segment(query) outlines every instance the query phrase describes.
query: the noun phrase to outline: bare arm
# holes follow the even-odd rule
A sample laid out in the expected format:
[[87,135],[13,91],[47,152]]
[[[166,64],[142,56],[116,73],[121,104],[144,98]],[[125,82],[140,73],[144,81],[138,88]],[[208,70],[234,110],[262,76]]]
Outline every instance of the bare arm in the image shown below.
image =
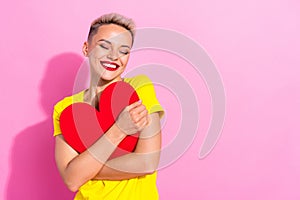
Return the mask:
[[55,158],[58,169],[64,181],[68,188],[72,191],[77,191],[79,187],[89,180],[93,178],[104,165],[104,164],[115,149],[116,147],[126,135],[117,130],[119,130],[116,126],[112,126],[106,133],[105,135],[98,140],[87,150],[80,154],[79,154],[68,145],[65,141],[62,135],[56,136],[55,151]]
[[160,121],[158,113],[151,113],[150,116],[150,124],[145,128],[141,132],[139,140],[136,147],[135,152],[107,161],[105,165],[101,169],[99,173],[93,179],[108,180],[121,180],[133,178],[142,176],[153,173],[157,168],[159,161],[160,152],[161,144],[161,138]]
[[[117,120],[119,127],[115,124],[100,138],[90,147],[85,151],[83,153],[79,154],[68,145],[65,141],[62,135],[56,136],[55,151],[55,157],[57,166],[60,173],[64,181],[68,188],[72,191],[76,191],[82,185],[89,180],[96,176],[96,175],[101,169],[114,151],[119,143],[124,139],[129,131],[136,132],[144,128],[147,123],[147,119],[137,111],[144,110],[141,102],[136,102],[126,107],[122,112]],[[128,119],[131,114],[136,112],[140,114],[134,115],[136,117],[134,121]],[[121,126],[123,131],[121,131],[120,126]]]

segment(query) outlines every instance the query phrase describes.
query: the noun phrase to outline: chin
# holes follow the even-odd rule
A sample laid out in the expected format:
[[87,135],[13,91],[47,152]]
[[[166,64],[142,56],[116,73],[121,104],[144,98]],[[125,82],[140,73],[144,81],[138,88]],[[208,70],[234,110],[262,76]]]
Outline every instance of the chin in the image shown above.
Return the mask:
[[106,75],[102,76],[99,78],[103,81],[108,82],[121,80],[121,77],[119,76],[113,76],[115,77],[109,76],[104,76]]
[[95,69],[93,74],[93,71],[92,74],[96,75],[98,78],[99,76],[98,81],[108,82],[122,80],[121,76],[124,70],[112,72],[113,71],[103,70],[99,70],[98,68],[97,72]]

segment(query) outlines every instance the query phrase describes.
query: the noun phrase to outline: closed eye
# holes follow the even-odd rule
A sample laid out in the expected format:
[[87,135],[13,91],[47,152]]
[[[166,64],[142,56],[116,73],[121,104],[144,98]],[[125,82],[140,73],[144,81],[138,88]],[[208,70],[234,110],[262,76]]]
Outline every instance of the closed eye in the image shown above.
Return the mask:
[[109,47],[103,44],[100,44],[100,47],[104,49],[109,49]]
[[120,53],[125,55],[129,54],[129,51],[120,51]]
[[130,53],[130,49],[126,47],[121,47],[120,49],[119,47],[119,52],[124,55],[126,55]]

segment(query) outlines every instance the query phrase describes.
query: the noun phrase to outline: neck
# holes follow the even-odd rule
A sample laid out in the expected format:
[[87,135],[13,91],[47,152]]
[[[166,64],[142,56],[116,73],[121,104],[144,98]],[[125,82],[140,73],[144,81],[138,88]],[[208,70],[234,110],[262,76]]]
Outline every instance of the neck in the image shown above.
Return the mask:
[[104,80],[100,78],[99,80],[91,79],[89,89],[92,89],[90,90],[96,92],[96,94],[98,94],[102,92],[107,86],[114,82],[121,81],[122,81],[122,78],[120,77],[118,77],[112,80]]
[[105,88],[112,83],[118,81],[122,81],[122,78],[120,77],[118,77],[112,80],[104,80],[100,78],[100,79],[93,76],[91,76],[89,88],[86,91],[84,96],[85,102],[87,102],[91,104],[92,105],[97,105],[98,102],[97,101],[98,97]]

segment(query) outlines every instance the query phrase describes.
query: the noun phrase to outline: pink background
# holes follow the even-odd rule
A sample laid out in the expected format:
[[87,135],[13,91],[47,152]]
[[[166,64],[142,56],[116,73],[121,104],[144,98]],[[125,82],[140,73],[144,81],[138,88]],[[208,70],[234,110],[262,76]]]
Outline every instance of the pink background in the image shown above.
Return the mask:
[[[0,9],[1,35],[0,39],[1,63],[0,72],[1,90],[3,94],[1,98],[0,183],[0,199],[16,200],[23,199],[33,200],[70,199],[73,194],[67,191],[55,167],[53,151],[54,143],[52,135],[52,105],[63,97],[71,94],[75,75],[82,60],[81,46],[86,37],[91,20],[102,14],[110,12],[119,12],[135,19],[138,27],[159,27],[176,30],[192,38],[204,47],[217,66],[223,79],[227,98],[227,115],[221,138],[211,154],[203,160],[198,160],[198,152],[209,124],[210,110],[210,97],[202,79],[192,78],[199,101],[201,117],[197,136],[190,147],[180,159],[159,171],[158,183],[161,199],[247,200],[260,199],[300,199],[300,129],[299,125],[300,101],[300,81],[299,77],[300,55],[300,3],[295,0],[263,0],[241,1],[237,0],[219,1],[214,0],[160,1],[81,1],[77,0],[27,1],[16,0],[3,2]],[[164,128],[164,144],[170,143],[175,136],[172,124],[177,124],[179,119],[173,113],[179,110],[178,103],[166,99],[175,97],[162,88],[157,87],[159,99],[168,112],[168,121]],[[166,63],[170,66],[180,68],[178,59],[168,60],[162,54],[150,56],[146,57],[132,55],[132,60],[128,67],[150,62]]]

